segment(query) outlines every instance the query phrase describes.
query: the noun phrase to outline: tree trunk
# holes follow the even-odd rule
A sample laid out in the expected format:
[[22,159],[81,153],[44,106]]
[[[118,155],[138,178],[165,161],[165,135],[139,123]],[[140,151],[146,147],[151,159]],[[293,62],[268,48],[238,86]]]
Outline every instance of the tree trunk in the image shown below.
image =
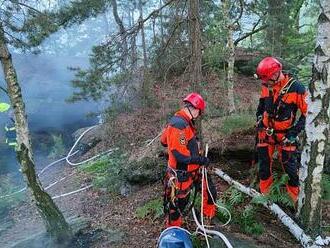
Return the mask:
[[[161,12],[159,16],[159,22],[160,20],[159,24],[160,28],[161,44],[163,46],[165,42],[164,41],[164,35],[163,20],[163,15]],[[159,7],[163,6],[163,1],[161,0],[159,0]]]
[[[191,50],[191,56],[189,64],[190,81],[192,85],[192,90],[201,94],[202,92],[201,86],[202,78],[202,54],[201,31],[200,21],[199,6],[199,0],[190,0],[189,3],[188,15],[189,21],[190,40]],[[199,118],[196,124],[201,149],[203,146],[203,137],[201,121]]]
[[227,31],[227,46],[228,50],[227,57],[227,69],[226,73],[228,92],[228,112],[229,114],[233,114],[236,110],[235,106],[234,93],[234,74],[235,52],[235,47],[233,39],[234,24],[231,24],[229,9],[229,4],[228,0],[223,0],[222,3],[224,20]]
[[[143,104],[146,105],[148,104],[148,100],[147,102],[149,90],[148,81],[147,77],[145,76],[147,68],[147,58],[146,43],[144,27],[143,18],[143,4],[142,0],[139,0],[138,5],[140,18],[139,16],[139,22],[141,34],[142,49],[143,55],[143,66],[141,82],[142,84],[142,92]],[[142,111],[144,111],[144,108],[142,108]]]
[[119,28],[120,35],[122,44],[121,46],[123,59],[122,60],[121,67],[124,72],[127,68],[128,49],[127,41],[126,36],[126,31],[121,18],[119,16],[118,12],[117,1],[115,0],[111,0],[112,7],[114,18]]
[[282,48],[285,28],[284,25],[289,17],[286,7],[285,0],[267,0],[268,6],[267,15],[267,19],[266,23],[268,26],[266,30],[266,39],[267,41],[266,48],[273,56],[280,57],[282,53]]
[[41,184],[35,173],[35,168],[32,151],[25,106],[22,98],[21,89],[17,79],[16,72],[7,45],[3,27],[0,22],[0,58],[9,94],[10,100],[14,110],[15,118],[15,123],[17,135],[17,157],[20,164],[24,177],[33,199],[44,222],[47,230],[55,241],[60,243],[69,241],[72,237],[72,232],[64,217],[51,198],[42,188]]
[[190,41],[191,47],[190,70],[189,69],[190,76],[190,80],[192,84],[194,91],[200,92],[200,84],[202,80],[202,55],[201,32],[200,22],[199,9],[199,0],[190,0],[189,3],[188,17],[189,19]]
[[300,170],[301,190],[298,204],[298,213],[302,223],[307,230],[313,235],[320,233],[321,213],[321,187],[322,173],[324,168],[325,154],[325,148],[328,141],[329,131],[329,120],[330,84],[330,11],[330,2],[327,0],[320,0],[321,12],[318,19],[318,33],[315,52],[315,57],[313,67],[313,76],[309,86],[308,107],[308,113],[306,121],[306,140],[303,151],[301,162],[302,166]]
[[144,69],[148,68],[147,67],[147,58],[146,43],[144,27],[143,18],[143,4],[142,0],[139,0],[139,13],[140,15],[139,20],[141,27],[141,37],[143,53],[143,61]]
[[[132,35],[130,43],[131,49],[131,68],[134,72],[137,68],[137,50],[136,39],[136,35]],[[129,14],[130,17],[129,18],[130,21],[129,22],[131,28],[134,24],[134,13],[135,7],[132,7],[132,9],[130,9]]]

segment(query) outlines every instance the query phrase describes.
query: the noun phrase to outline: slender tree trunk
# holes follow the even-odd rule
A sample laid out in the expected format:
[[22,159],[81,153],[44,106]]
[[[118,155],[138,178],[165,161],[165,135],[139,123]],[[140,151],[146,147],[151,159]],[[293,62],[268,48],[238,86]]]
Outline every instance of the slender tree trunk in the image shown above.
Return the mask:
[[[139,16],[139,22],[141,34],[141,38],[143,55],[143,61],[142,80],[142,92],[143,102],[145,105],[148,104],[147,100],[149,91],[148,82],[148,80],[146,76],[147,66],[147,58],[146,43],[144,27],[143,18],[143,4],[142,0],[139,0],[138,5],[140,18]],[[143,107],[142,112],[144,109]]]
[[[193,91],[197,92],[202,94],[201,81],[202,83],[202,47],[200,19],[199,0],[190,0],[189,3],[188,15],[189,21],[190,40],[191,50],[191,56],[189,64],[190,82],[191,82]],[[203,146],[203,135],[201,121],[199,118],[196,124],[198,132],[197,136],[198,135],[200,143],[201,150]]]
[[306,140],[302,155],[300,174],[301,186],[301,190],[298,203],[298,213],[303,225],[312,235],[316,235],[320,233],[321,214],[321,187],[322,173],[324,168],[325,156],[325,147],[328,142],[329,132],[329,125],[330,79],[330,2],[327,0],[320,0],[321,12],[318,19],[318,34],[313,67],[313,77],[309,86],[308,107],[308,113],[306,123]]
[[[132,35],[131,39],[130,43],[131,41],[130,47],[131,45],[131,66],[132,70],[136,70],[137,68],[137,53],[136,36],[134,35]],[[132,9],[130,9],[130,15],[129,13],[130,19],[129,24],[131,28],[134,24],[134,15],[135,7],[132,7]]]
[[[159,18],[160,21],[159,26],[160,24],[160,28],[161,42],[162,47],[164,43],[164,35],[163,20],[163,16],[161,12]],[[159,7],[163,6],[163,1],[161,0],[159,0]]]
[[12,107],[13,107],[15,116],[15,123],[17,135],[17,155],[27,186],[31,193],[33,201],[35,202],[39,212],[45,224],[47,230],[56,242],[68,242],[72,237],[72,232],[64,217],[51,198],[42,188],[41,184],[35,173],[35,168],[32,151],[25,106],[23,100],[19,83],[18,83],[16,71],[12,62],[11,55],[8,50],[3,27],[0,22],[0,57]]
[[202,55],[201,32],[200,20],[199,9],[199,0],[190,0],[189,3],[188,17],[189,19],[190,41],[191,47],[190,70],[189,69],[190,76],[190,80],[193,85],[193,90],[200,92],[200,84],[202,80]]
[[266,23],[268,26],[266,30],[266,41],[267,39],[266,49],[274,56],[280,57],[282,53],[283,37],[284,39],[285,31],[284,23],[287,23],[287,19],[289,18],[289,15],[286,15],[290,12],[286,8],[285,0],[267,0],[268,5],[267,18]]
[[118,12],[117,1],[115,0],[111,0],[112,7],[114,18],[119,28],[122,44],[122,46],[121,46],[123,58],[121,66],[122,70],[126,71],[127,67],[128,51],[128,47],[126,35],[126,31],[123,23],[121,18],[119,16]]
[[229,12],[229,4],[228,0],[223,0],[222,3],[223,13],[225,24],[227,31],[227,46],[228,50],[227,55],[227,65],[226,76],[227,80],[228,96],[228,112],[229,114],[233,114],[236,110],[235,106],[234,93],[234,74],[235,52],[235,47],[233,39],[234,24],[231,24],[231,22]]
[[144,27],[144,23],[142,22],[143,18],[143,4],[142,0],[139,0],[139,13],[140,15],[139,20],[141,27],[141,38],[142,42],[143,56],[143,61],[144,69],[148,68],[147,67],[147,58],[146,43]]

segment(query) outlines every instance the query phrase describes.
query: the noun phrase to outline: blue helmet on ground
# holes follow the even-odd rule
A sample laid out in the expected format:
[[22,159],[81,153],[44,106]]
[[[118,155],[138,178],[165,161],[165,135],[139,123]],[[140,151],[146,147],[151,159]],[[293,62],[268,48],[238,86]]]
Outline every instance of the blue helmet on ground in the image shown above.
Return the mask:
[[189,235],[188,231],[182,228],[176,227],[171,227],[166,229],[161,233],[161,234],[158,241],[158,248],[193,248],[192,242]]

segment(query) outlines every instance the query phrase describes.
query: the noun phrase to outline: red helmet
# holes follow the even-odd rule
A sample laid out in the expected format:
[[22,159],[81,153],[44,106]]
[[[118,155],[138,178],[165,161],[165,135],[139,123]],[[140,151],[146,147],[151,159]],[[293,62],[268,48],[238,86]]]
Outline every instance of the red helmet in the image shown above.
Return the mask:
[[262,81],[266,82],[271,79],[274,74],[282,70],[282,64],[276,59],[272,57],[267,57],[265,58],[259,62],[256,72],[258,76]]
[[204,100],[200,94],[196,93],[191,93],[185,97],[183,101],[185,102],[189,102],[194,108],[198,109],[203,112],[205,110],[206,104]]

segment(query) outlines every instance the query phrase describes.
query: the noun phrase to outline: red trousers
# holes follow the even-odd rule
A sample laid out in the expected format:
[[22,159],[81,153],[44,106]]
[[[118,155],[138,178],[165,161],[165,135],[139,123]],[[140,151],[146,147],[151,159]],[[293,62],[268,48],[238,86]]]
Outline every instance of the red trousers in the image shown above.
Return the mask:
[[277,149],[282,166],[283,170],[288,174],[289,178],[288,184],[286,186],[287,191],[290,196],[295,203],[298,197],[299,191],[299,181],[298,170],[300,161],[297,161],[296,150],[296,145],[292,144],[286,145],[281,142],[285,134],[286,133],[276,133],[269,137],[264,130],[260,130],[258,134],[259,141],[257,145],[258,157],[259,164],[260,190],[261,194],[267,194],[269,191],[273,181],[272,172],[273,154],[276,148]]
[[[166,227],[175,226],[182,226],[184,213],[188,204],[192,197],[190,197],[192,188],[195,186],[195,190],[200,191],[201,187],[201,175],[198,170],[193,172],[180,171],[176,170],[176,175],[170,168],[166,173],[164,183],[165,192],[164,193],[164,207],[166,219]],[[216,189],[209,175],[207,182],[209,187],[210,194],[207,188],[206,180],[204,177],[203,190],[202,188],[203,200],[203,212],[204,216],[210,218],[214,217],[216,212],[216,208],[212,200],[216,201]],[[211,198],[210,192],[213,196]]]

